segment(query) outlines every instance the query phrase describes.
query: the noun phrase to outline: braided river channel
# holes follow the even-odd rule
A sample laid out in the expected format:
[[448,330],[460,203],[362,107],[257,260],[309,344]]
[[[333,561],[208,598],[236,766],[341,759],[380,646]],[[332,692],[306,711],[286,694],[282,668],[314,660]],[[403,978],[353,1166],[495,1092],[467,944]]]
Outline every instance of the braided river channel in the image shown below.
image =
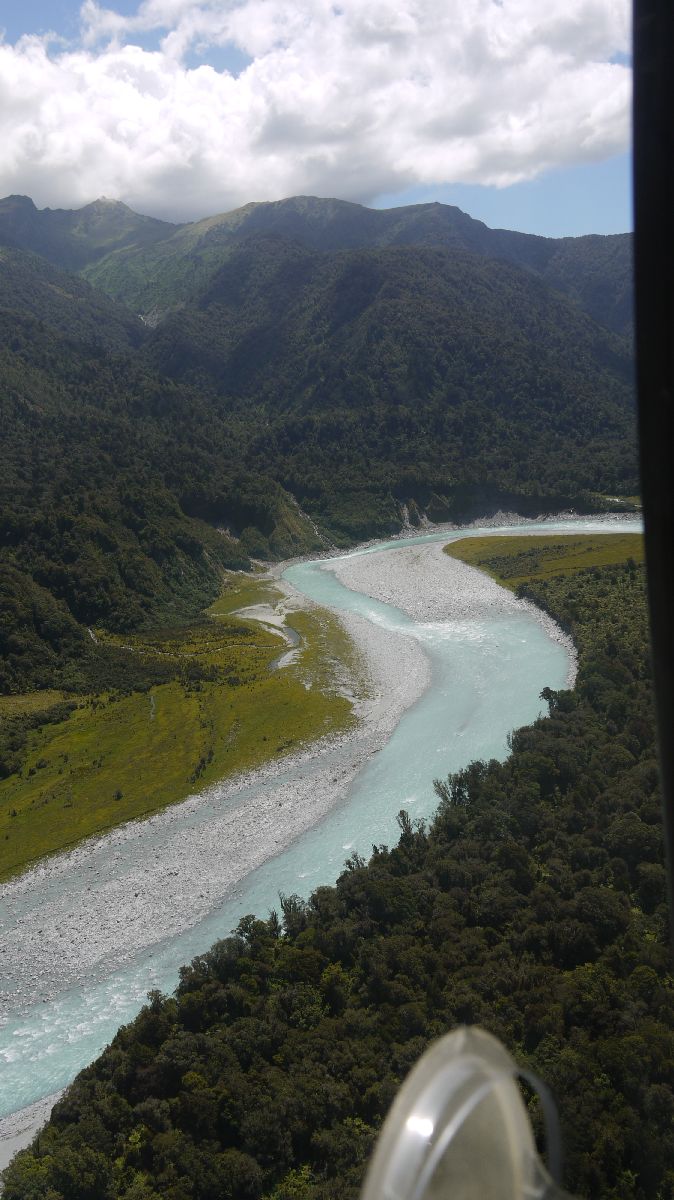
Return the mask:
[[[204,892],[199,855],[191,863],[192,876],[176,896],[164,891],[163,904],[181,909],[178,932],[158,922],[156,932],[152,910],[137,915],[144,934],[137,945],[130,935],[99,955],[87,975],[60,970],[70,951],[74,960],[96,933],[84,923],[50,968],[40,941],[47,915],[82,894],[82,912],[97,913],[84,902],[92,890],[108,888],[107,920],[131,868],[151,874],[169,838],[199,836],[207,840],[225,812],[255,799],[256,780],[240,780],[235,787],[211,788],[207,802],[188,801],[180,814],[143,821],[145,842],[121,831],[97,866],[76,852],[63,868],[37,868],[17,891],[0,890],[0,1119],[61,1090],[112,1038],[120,1025],[136,1016],[150,989],[172,990],[181,966],[230,933],[244,914],[266,915],[279,905],[279,892],[307,897],[316,886],[335,882],[347,857],[355,851],[368,858],[372,845],[397,841],[396,815],[404,807],[412,818],[430,818],[437,803],[432,781],[477,759],[506,758],[508,733],[548,710],[539,697],[543,687],[564,688],[570,668],[570,649],[529,611],[467,613],[451,620],[415,620],[399,609],[344,586],[327,564],[335,560],[323,559],[288,566],[283,579],[304,596],[338,613],[354,614],[371,625],[374,637],[414,638],[425,661],[425,690],[403,714],[383,745],[362,758],[336,807],[323,806],[319,818],[278,850],[271,843],[266,860],[222,891]],[[343,560],[416,546],[479,534],[638,531],[638,521],[608,519],[552,521],[484,530],[466,529],[381,543],[340,556]],[[272,786],[292,790],[296,776],[310,798],[313,759],[290,768],[279,762]],[[328,745],[317,760],[340,775],[339,750]],[[22,953],[10,950],[13,936]]]

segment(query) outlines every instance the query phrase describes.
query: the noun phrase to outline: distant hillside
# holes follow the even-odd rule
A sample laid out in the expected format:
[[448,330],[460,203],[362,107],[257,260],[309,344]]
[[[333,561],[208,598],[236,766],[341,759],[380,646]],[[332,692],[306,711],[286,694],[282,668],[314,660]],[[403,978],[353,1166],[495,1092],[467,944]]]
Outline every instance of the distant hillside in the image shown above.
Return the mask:
[[[178,229],[142,254],[132,247],[115,253],[88,269],[90,280],[140,311],[150,311],[189,297],[202,286],[208,274],[223,260],[231,244],[254,236],[273,234],[319,252],[401,246],[439,247],[467,251],[485,258],[503,260],[533,271],[553,287],[568,294],[595,319],[617,333],[630,333],[632,318],[631,281],[631,235],[554,239],[489,228],[451,205],[427,204],[387,210],[372,210],[342,201],[300,197],[277,202],[252,205]],[[139,271],[141,257],[148,269]]]
[[531,274],[508,264],[446,249],[407,247],[318,254],[279,237],[250,238],[231,247],[226,261],[189,305],[167,315],[150,336],[141,354],[152,368],[212,396],[215,407],[262,416],[249,450],[250,467],[274,463],[277,477],[337,539],[389,531],[381,521],[375,523],[365,489],[426,507],[443,520],[472,508],[455,490],[490,486],[513,497],[535,493],[570,498],[591,490],[637,490],[633,464],[631,362],[628,347]]
[[[0,316],[9,338],[14,322],[16,337],[20,336],[19,327],[27,321],[32,321],[78,346],[98,347],[107,351],[126,352],[139,345],[144,337],[144,327],[139,318],[78,277],[55,267],[43,257],[0,245]],[[29,354],[31,342],[25,344]]]
[[408,245],[451,248],[510,262],[535,272],[551,286],[570,295],[593,318],[617,333],[630,333],[632,318],[631,279],[631,234],[553,239],[504,230],[493,230],[453,206],[431,203],[377,211],[341,200],[296,197],[276,202],[254,204],[187,225],[176,225],[137,215],[120,202],[100,200],[76,212],[38,210],[27,197],[10,197],[0,202],[0,241],[42,254],[57,265],[84,272],[91,281],[138,312],[153,314],[193,296],[225,258],[230,244],[255,235],[274,234],[320,252]]

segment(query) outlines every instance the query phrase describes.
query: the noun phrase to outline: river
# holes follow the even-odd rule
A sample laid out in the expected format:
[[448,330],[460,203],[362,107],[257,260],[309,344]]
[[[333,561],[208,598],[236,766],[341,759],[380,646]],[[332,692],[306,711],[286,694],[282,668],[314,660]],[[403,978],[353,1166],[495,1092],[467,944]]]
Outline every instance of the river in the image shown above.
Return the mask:
[[[8,953],[2,979],[4,1010],[0,1015],[0,1118],[61,1090],[111,1039],[119,1025],[133,1018],[151,988],[173,989],[181,965],[233,930],[241,916],[251,912],[264,916],[278,904],[278,892],[308,896],[317,885],[334,882],[347,856],[355,851],[368,857],[373,843],[391,843],[397,836],[396,814],[404,806],[412,817],[429,818],[435,808],[433,781],[477,758],[506,757],[508,733],[536,718],[543,708],[539,696],[543,687],[562,688],[569,668],[569,653],[529,612],[498,612],[442,621],[416,621],[393,605],[374,600],[342,584],[325,559],[288,566],[283,578],[303,595],[338,612],[355,615],[385,636],[414,639],[428,666],[430,685],[403,716],[379,752],[370,754],[348,782],[342,801],[300,834],[279,839],[280,850],[221,894],[209,891],[206,867],[202,881],[199,857],[191,865],[192,877],[171,900],[181,919],[175,930],[158,925],[159,937],[147,932],[153,921],[145,910],[133,918],[142,931],[136,953],[127,910],[122,907],[115,927],[115,896],[128,889],[126,872],[143,856],[142,869],[148,875],[176,833],[175,815],[145,822],[140,836],[124,833],[107,840],[97,866],[87,852],[69,857],[66,867],[34,872],[28,886],[15,894],[3,920],[7,949],[13,933],[23,937],[21,956]],[[259,785],[254,781],[212,795],[207,802],[180,806],[178,838],[191,834],[203,848],[227,813],[235,820]],[[100,955],[87,978],[78,977],[76,960],[93,936],[84,916],[79,931],[73,927],[73,896],[79,897],[83,914],[93,885],[104,898],[110,929],[126,947]],[[640,529],[639,522],[607,520],[543,522],[504,529],[503,533],[626,531]],[[342,561],[480,533],[469,529],[381,543],[340,556]],[[312,761],[276,773],[274,796],[301,787],[311,796]],[[48,919],[54,920],[53,938],[63,938],[62,962],[41,957],[43,930]],[[321,761],[337,782],[341,768],[340,751],[327,748]],[[138,837],[151,836],[151,860]],[[65,913],[63,929],[58,928],[60,905]]]

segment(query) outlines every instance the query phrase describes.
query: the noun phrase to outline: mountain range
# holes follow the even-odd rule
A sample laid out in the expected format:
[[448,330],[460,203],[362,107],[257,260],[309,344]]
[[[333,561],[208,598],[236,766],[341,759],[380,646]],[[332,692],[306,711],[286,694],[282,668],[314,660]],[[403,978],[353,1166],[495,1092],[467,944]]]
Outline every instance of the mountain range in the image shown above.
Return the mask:
[[629,234],[554,239],[487,227],[455,207],[434,202],[378,211],[340,200],[297,197],[277,202],[253,204],[194,223],[178,225],[139,215],[120,202],[100,199],[78,211],[38,209],[28,197],[12,196],[0,201],[0,240],[40,254],[58,266],[77,271],[117,299],[150,312],[160,298],[194,296],[232,244],[262,235],[287,239],[319,252],[409,246],[445,247],[511,263],[532,270],[550,286],[570,296],[595,319],[617,333],[632,332],[631,238]]
[[1,602],[9,631],[0,644],[4,690],[51,680],[50,668],[90,625],[129,628],[193,613],[214,594],[221,569],[394,533],[406,522],[465,519],[506,508],[527,514],[604,505],[601,494],[627,498],[637,491],[631,332],[631,237],[626,235],[555,240],[490,228],[450,206],[433,204],[379,211],[344,202],[305,197],[254,205],[184,226],[157,221],[104,198],[77,211],[38,209],[27,196],[0,200],[0,399],[5,467],[1,486],[0,553],[4,565]]

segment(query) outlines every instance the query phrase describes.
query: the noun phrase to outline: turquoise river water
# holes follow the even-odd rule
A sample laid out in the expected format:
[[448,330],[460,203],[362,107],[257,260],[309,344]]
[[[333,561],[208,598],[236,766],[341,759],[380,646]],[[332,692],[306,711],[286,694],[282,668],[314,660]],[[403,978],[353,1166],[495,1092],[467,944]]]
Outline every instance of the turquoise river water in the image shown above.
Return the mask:
[[[35,1004],[26,1011],[0,1013],[0,1118],[63,1088],[111,1039],[119,1025],[135,1017],[151,988],[173,989],[180,966],[230,932],[246,912],[264,916],[278,904],[278,892],[308,896],[317,885],[334,882],[347,856],[355,850],[368,857],[373,843],[392,843],[397,837],[396,813],[404,806],[412,817],[430,817],[435,807],[433,779],[459,769],[475,758],[506,757],[508,732],[535,719],[543,709],[539,696],[543,687],[563,687],[569,664],[567,650],[551,639],[531,615],[524,613],[481,620],[417,623],[392,606],[379,603],[345,588],[320,560],[289,566],[284,575],[296,588],[319,603],[357,613],[378,625],[417,637],[431,664],[431,686],[402,718],[385,747],[368,761],[353,782],[348,799],[281,853],[242,880],[216,909],[181,935],[156,943],[136,960],[86,985],[41,1001],[39,980],[35,981]],[[582,532],[639,528],[638,523],[609,520],[553,522],[502,529],[504,534],[520,532]],[[426,541],[447,541],[481,532],[470,529],[378,544],[353,553],[370,554]],[[189,819],[208,820],[207,808]]]

